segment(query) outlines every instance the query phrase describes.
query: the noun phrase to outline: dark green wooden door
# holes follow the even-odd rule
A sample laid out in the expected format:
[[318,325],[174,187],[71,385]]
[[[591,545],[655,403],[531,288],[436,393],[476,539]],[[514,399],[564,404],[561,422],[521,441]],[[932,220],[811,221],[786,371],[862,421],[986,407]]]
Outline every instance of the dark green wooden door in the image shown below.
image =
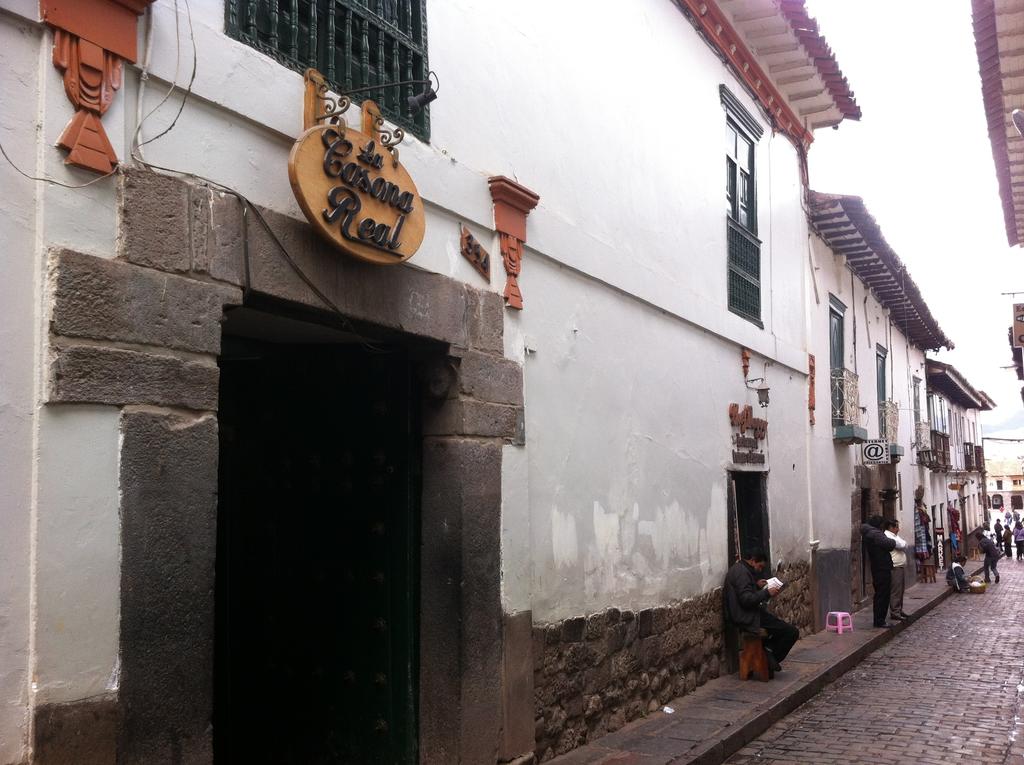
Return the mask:
[[408,361],[402,352],[370,353],[360,347],[274,346],[227,341],[221,364],[221,477],[218,538],[215,736],[217,762],[272,763],[413,763],[416,759],[418,511],[417,441]]

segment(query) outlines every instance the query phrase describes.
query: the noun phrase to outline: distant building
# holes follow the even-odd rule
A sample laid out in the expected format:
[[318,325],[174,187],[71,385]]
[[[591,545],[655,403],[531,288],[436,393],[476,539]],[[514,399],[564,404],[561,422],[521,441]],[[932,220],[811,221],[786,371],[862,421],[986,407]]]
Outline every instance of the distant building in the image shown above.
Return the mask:
[[950,365],[929,358],[927,365],[928,400],[927,407],[927,426],[930,430],[930,441],[921,441],[918,451],[919,460],[930,469],[930,511],[933,527],[933,537],[941,535],[941,544],[936,544],[936,556],[940,548],[944,548],[946,561],[953,550],[955,533],[957,544],[962,543],[967,535],[981,526],[985,519],[985,462],[979,414],[994,408],[995,404],[985,392],[975,389],[959,371]]
[[1020,459],[1007,459],[990,459],[986,461],[987,478],[986,483],[993,520],[997,517],[1001,517],[1008,511],[1018,510],[1024,515],[1024,470]]
[[[817,406],[810,429],[812,462],[812,533],[817,543],[814,555],[817,619],[830,610],[847,610],[868,598],[872,587],[864,560],[859,526],[873,514],[899,520],[908,542],[920,528],[929,545],[918,550],[917,561],[946,561],[952,536],[959,547],[965,533],[981,524],[984,509],[978,412],[993,406],[987,396],[974,390],[953,367],[927,358],[924,353],[954,346],[941,329],[907,269],[887,243],[877,223],[859,197],[810,192],[809,213],[814,232],[809,260],[811,345],[815,359]],[[868,441],[884,443],[888,458],[884,464],[869,464],[863,451]],[[835,500],[848,495],[847,506]]]

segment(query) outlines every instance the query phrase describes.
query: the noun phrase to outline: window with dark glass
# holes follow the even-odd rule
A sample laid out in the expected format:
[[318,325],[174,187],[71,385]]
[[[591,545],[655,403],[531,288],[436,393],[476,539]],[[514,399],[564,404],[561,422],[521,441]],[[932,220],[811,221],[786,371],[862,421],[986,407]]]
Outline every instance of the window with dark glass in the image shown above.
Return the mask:
[[835,377],[843,375],[845,350],[844,343],[844,319],[845,305],[834,296],[830,295],[829,318],[829,351],[831,391],[833,418],[833,426],[844,425],[843,417],[837,415],[843,411],[843,385],[836,381]]
[[410,80],[426,80],[428,73],[425,0],[225,0],[227,34],[267,54],[286,66],[299,72],[311,67],[318,69],[336,92],[342,93],[368,86],[382,87],[353,96],[357,102],[369,97],[377,102],[386,118],[424,140],[429,139],[429,115],[426,108],[414,115],[406,102],[409,96],[422,90],[422,86],[390,84]]
[[757,121],[725,86],[720,86],[720,93],[723,106],[726,112],[725,136],[726,150],[726,201],[728,256],[728,306],[731,311],[761,326],[760,252],[760,241],[757,237],[756,179],[756,144],[764,130]]
[[913,380],[913,410],[915,427],[921,422],[921,402],[920,398],[921,386],[921,379],[914,377]]
[[754,160],[754,144],[732,120],[727,120],[726,142],[727,150],[726,164],[727,170],[727,214],[751,233],[756,234],[756,222],[754,218],[754,189],[753,182]]

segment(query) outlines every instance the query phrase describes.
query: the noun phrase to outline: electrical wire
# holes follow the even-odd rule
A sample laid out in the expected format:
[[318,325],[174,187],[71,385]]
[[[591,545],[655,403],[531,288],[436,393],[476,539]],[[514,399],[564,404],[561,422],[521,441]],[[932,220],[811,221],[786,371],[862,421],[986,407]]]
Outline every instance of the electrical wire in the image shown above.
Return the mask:
[[[142,158],[141,148],[169,133],[175,127],[191,96],[198,69],[198,56],[189,0],[183,0],[185,8],[193,54],[192,71],[177,112],[171,123],[161,132],[149,139],[139,142],[143,124],[165,104],[177,87],[181,44],[178,22],[178,0],[174,0],[174,6],[176,25],[176,68],[171,86],[160,102],[141,119],[134,132],[130,150],[131,157],[134,162],[151,170],[158,170],[198,181],[236,198],[243,207],[244,235],[244,265],[246,277],[245,292],[251,290],[249,254],[249,232],[247,217],[250,212],[270,238],[286,263],[296,275],[319,300],[337,316],[344,330],[352,334],[365,349],[378,354],[394,352],[372,344],[356,330],[351,321],[334,301],[321,290],[299,265],[274,231],[258,207],[240,192],[224,184],[194,173],[154,164]],[[99,182],[124,170],[119,167],[114,168],[111,172],[80,185],[67,184],[53,179],[33,177],[23,172],[14,164],[0,143],[0,152],[16,171],[30,180],[41,181],[72,189],[83,188]],[[144,60],[148,68],[150,51],[148,43]],[[148,71],[144,69],[142,74],[148,80]],[[152,41],[147,34],[147,43]]]
[[153,30],[153,18],[152,7],[148,6],[144,13],[145,21],[144,52],[140,74],[136,102],[136,122],[137,128],[143,121],[143,112],[146,86],[148,82],[152,48]]
[[79,189],[87,187],[100,182],[120,172],[120,168],[116,167],[107,173],[82,184],[70,184],[50,178],[46,177],[33,176],[23,171],[10,157],[7,153],[1,142],[0,144],[0,153],[3,157],[17,173],[29,180],[47,183],[53,185],[71,189]]
[[[192,69],[190,77],[176,115],[168,126],[158,134],[144,141],[139,141],[143,124],[168,101],[173,93],[177,88],[177,81],[180,68],[180,26],[178,22],[178,0],[174,0],[176,44],[176,66],[174,76],[169,89],[160,102],[139,122],[134,133],[131,148],[131,154],[134,159],[140,159],[142,154],[136,154],[141,147],[153,142],[167,134],[175,127],[184,110],[186,103],[192,94],[192,90],[197,73],[198,56],[189,0],[184,0],[192,50]],[[147,49],[147,61],[149,53]]]
[[[176,65],[174,80],[161,102],[148,113],[138,125],[133,136],[131,155],[134,162],[152,170],[159,170],[198,181],[236,198],[243,208],[245,289],[243,295],[252,290],[249,257],[249,230],[247,218],[250,212],[270,238],[289,267],[316,297],[339,318],[344,330],[352,334],[364,348],[375,353],[388,353],[392,352],[371,343],[357,331],[340,307],[323,292],[299,265],[281,241],[257,206],[242,193],[224,184],[194,173],[154,164],[144,159],[141,153],[141,147],[154,141],[170,132],[175,126],[192,94],[198,66],[197,48],[189,0],[183,0],[185,8],[193,54],[192,71],[176,115],[168,127],[155,136],[142,142],[138,141],[143,123],[157,111],[170,97],[177,86],[178,69]],[[176,36],[176,62],[180,61],[180,36],[177,20],[179,3],[175,0]]]

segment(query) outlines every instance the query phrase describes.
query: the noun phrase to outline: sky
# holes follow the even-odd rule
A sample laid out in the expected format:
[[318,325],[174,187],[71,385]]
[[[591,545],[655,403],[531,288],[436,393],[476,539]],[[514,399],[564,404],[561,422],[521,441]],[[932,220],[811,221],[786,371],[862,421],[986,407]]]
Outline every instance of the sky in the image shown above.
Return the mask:
[[807,0],[808,11],[815,17],[863,111],[861,122],[844,120],[836,130],[817,130],[808,158],[812,190],[860,196],[919,287],[934,317],[956,347],[930,356],[954,365],[974,387],[984,390],[996,401],[997,409],[982,415],[984,435],[1024,437],[1024,407],[1014,370],[1000,368],[1013,364],[1007,340],[1014,298],[1000,293],[1019,291],[1024,302],[1024,249],[1008,247],[982,99],[969,0]]

